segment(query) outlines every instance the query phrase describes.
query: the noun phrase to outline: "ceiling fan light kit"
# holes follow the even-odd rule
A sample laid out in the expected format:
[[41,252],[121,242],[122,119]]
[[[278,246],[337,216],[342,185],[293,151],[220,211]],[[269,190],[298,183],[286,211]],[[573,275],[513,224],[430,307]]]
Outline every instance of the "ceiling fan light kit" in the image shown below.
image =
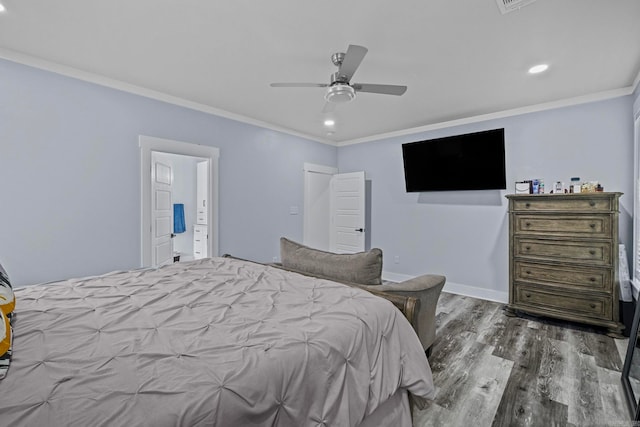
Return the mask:
[[325,97],[326,101],[336,103],[345,103],[350,101],[355,98],[355,90],[347,84],[337,83],[328,88]]

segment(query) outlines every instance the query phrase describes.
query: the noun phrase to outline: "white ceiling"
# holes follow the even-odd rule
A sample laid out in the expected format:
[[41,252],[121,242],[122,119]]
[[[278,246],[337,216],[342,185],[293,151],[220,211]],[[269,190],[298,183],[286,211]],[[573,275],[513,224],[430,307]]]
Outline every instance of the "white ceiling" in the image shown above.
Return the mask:
[[[134,0],[0,0],[8,10],[0,15],[0,57],[34,65],[306,137],[338,145],[378,138],[432,125],[481,115],[628,94],[637,83],[640,67],[640,0],[541,0],[503,16],[494,0],[333,0],[315,1],[293,0]],[[333,52],[345,51],[349,44],[363,45],[370,49],[351,82],[408,85],[408,91],[401,97],[361,93],[351,103],[339,105],[333,115],[336,121],[332,136],[323,125],[324,88],[271,88],[270,82],[327,82],[336,69],[329,58]],[[528,67],[541,62],[549,63],[549,71],[540,75],[527,75]]]

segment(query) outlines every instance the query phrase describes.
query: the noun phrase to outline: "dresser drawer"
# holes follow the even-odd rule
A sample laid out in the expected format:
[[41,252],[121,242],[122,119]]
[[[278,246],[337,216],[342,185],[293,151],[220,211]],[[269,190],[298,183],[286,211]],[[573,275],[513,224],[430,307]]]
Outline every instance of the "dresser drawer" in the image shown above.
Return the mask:
[[580,216],[562,215],[530,215],[516,214],[514,217],[514,233],[526,233],[530,234],[566,236],[596,238],[606,238],[610,236],[612,228],[612,218],[608,215],[584,215]]
[[523,282],[537,283],[567,288],[606,292],[611,292],[613,281],[613,270],[610,268],[582,267],[571,267],[564,265],[551,265],[541,264],[519,261],[515,261],[513,271],[514,276],[513,280]]
[[518,237],[514,237],[513,244],[513,256],[518,257],[565,262],[570,262],[598,266],[611,266],[613,258],[612,245],[611,241],[571,241],[567,240],[535,239]]
[[555,195],[525,197],[512,200],[511,207],[513,211],[523,212],[530,211],[542,212],[546,211],[563,212],[573,212],[577,211],[586,212],[608,212],[615,209],[615,199],[608,197],[600,197],[589,195],[584,195],[574,194],[569,196]]
[[515,305],[535,309],[539,311],[544,310],[550,314],[592,317],[600,319],[612,319],[612,304],[611,297],[606,295],[583,295],[579,293],[563,293],[553,289],[541,288],[519,285],[515,291]]

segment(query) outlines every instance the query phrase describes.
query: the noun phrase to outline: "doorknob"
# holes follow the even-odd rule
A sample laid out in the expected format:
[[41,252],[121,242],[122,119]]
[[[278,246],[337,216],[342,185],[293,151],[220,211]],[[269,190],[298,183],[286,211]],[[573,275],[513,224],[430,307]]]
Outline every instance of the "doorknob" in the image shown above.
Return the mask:
[[357,228],[359,229],[355,229],[355,231],[362,232],[364,232],[364,229],[362,228]]

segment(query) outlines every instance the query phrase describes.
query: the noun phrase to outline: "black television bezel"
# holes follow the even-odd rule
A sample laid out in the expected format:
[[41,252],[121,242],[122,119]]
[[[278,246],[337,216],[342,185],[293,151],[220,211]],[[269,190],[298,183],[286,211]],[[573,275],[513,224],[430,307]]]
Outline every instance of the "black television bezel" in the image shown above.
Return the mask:
[[[402,152],[406,193],[429,192],[460,191],[495,190],[506,190],[506,165],[505,142],[505,128],[497,128],[482,131],[460,134],[405,143],[402,144]],[[453,141],[460,143],[470,144],[481,140],[488,133],[497,133],[495,142],[501,146],[493,149],[498,155],[495,161],[495,167],[500,168],[501,174],[501,178],[489,184],[481,179],[468,179],[464,181],[465,186],[455,185],[457,186],[446,185],[446,180],[439,181],[440,185],[436,185],[432,182],[430,186],[416,186],[415,183],[410,188],[409,183],[407,169],[407,154],[406,150],[410,146],[428,144],[440,144]]]

